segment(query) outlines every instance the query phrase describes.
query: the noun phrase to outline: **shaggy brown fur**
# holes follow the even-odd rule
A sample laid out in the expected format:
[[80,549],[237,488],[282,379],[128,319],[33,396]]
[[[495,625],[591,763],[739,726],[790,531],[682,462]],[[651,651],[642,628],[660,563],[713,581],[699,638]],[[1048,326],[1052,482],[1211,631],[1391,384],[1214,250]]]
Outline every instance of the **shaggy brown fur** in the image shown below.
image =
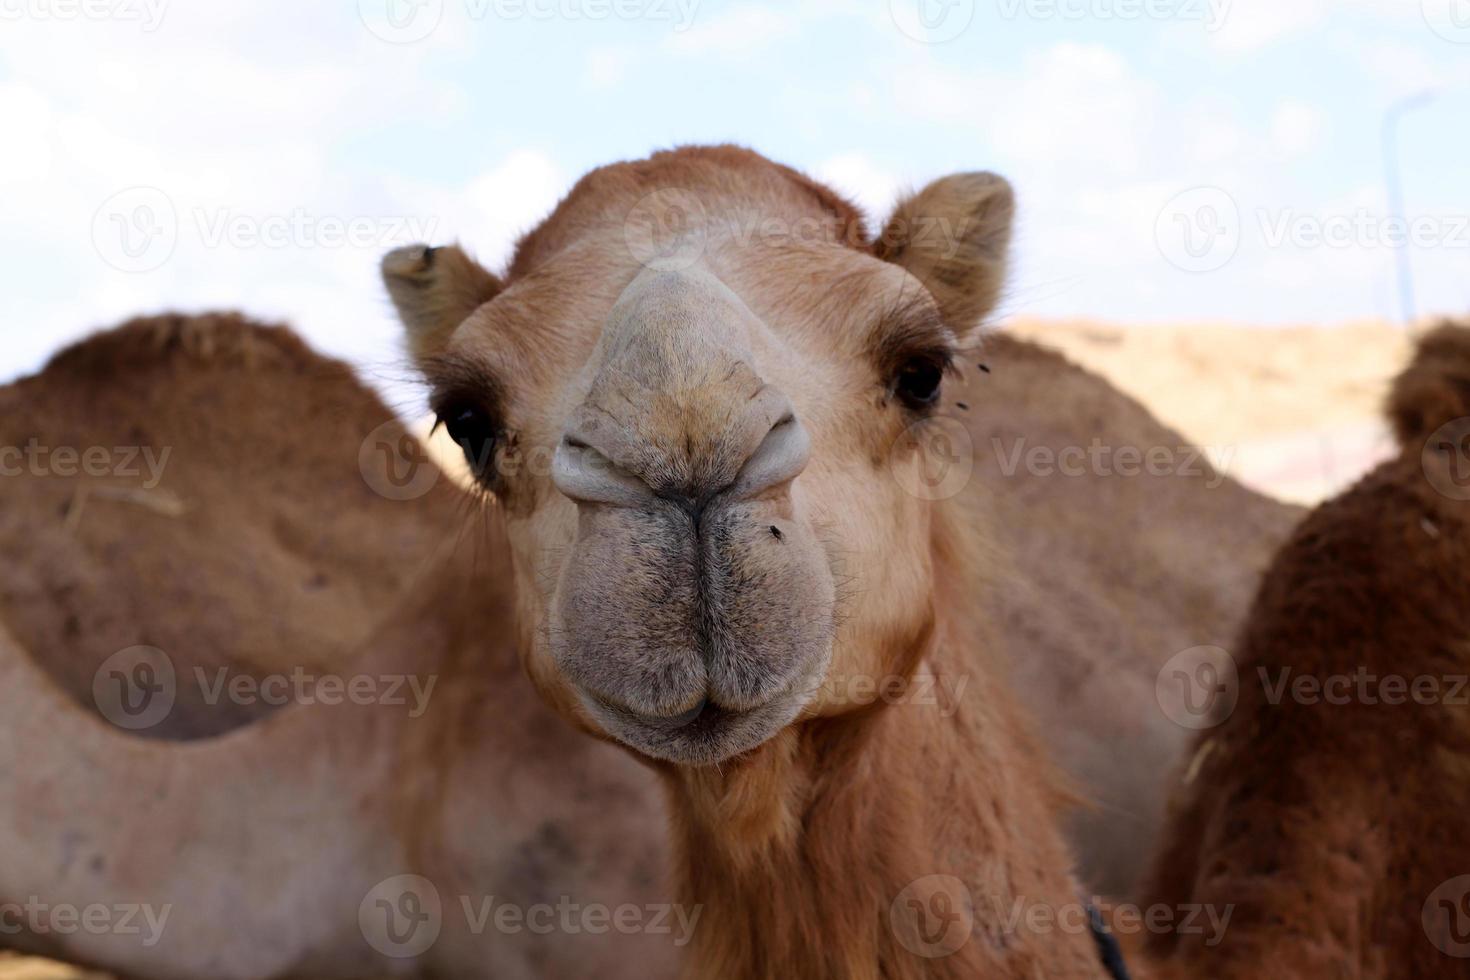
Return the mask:
[[[1068,800],[1051,781],[1051,769],[1003,680],[1005,669],[973,644],[983,631],[982,614],[954,589],[976,579],[969,550],[977,532],[953,515],[935,526],[934,543],[944,586],[928,636],[893,667],[896,675],[911,677],[922,659],[942,695],[939,705],[880,706],[787,729],[753,754],[717,771],[664,768],[671,784],[682,895],[705,904],[715,926],[704,935],[689,974],[699,977],[782,977],[896,980],[985,977],[1102,978],[1101,966],[1090,936],[1056,930],[1035,933],[1010,917],[1040,908],[1064,915],[1083,901],[1069,875],[1070,857],[1052,830]],[[915,939],[933,944],[933,959],[914,954]]]
[[1445,326],[1428,335],[1394,388],[1389,409],[1403,442],[1402,454],[1305,519],[1264,580],[1238,647],[1239,703],[1223,724],[1200,738],[1156,872],[1154,890],[1157,901],[1235,907],[1223,942],[1210,949],[1199,936],[1154,935],[1151,950],[1180,975],[1232,978],[1432,978],[1469,975],[1467,889],[1447,881],[1470,872],[1470,849],[1462,829],[1470,802],[1470,718],[1465,680],[1470,670],[1470,504],[1436,489],[1467,469],[1466,444],[1424,447],[1427,433],[1470,412],[1470,327]]

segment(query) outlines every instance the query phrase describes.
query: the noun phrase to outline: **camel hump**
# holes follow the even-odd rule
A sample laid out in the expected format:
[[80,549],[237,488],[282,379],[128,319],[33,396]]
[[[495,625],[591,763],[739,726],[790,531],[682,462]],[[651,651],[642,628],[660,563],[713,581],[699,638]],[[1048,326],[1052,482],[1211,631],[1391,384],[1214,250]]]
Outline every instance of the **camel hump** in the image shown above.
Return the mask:
[[47,363],[45,370],[74,375],[100,374],[107,377],[121,368],[151,367],[174,362],[189,362],[223,368],[321,367],[333,363],[312,350],[295,332],[283,325],[261,323],[234,312],[214,312],[193,316],[174,312],[134,318],[112,329],[102,331],[59,350]]
[[[287,327],[260,324],[234,313],[138,318],[58,352],[41,373],[0,387],[0,618],[57,684],[80,705],[107,713],[96,686],[137,672],[109,658],[149,656],[148,671],[173,676],[176,690],[167,712],[134,733],[179,740],[220,734],[272,713],[282,702],[257,695],[255,685],[302,670],[316,677],[341,667],[461,528],[463,493],[441,474],[389,407],[343,362],[319,354]],[[249,697],[226,696],[219,684],[238,680]]]
[[1470,321],[1443,321],[1420,338],[1408,367],[1395,379],[1388,398],[1387,415],[1401,445],[1406,448],[1418,448],[1429,435],[1452,421],[1470,416]]

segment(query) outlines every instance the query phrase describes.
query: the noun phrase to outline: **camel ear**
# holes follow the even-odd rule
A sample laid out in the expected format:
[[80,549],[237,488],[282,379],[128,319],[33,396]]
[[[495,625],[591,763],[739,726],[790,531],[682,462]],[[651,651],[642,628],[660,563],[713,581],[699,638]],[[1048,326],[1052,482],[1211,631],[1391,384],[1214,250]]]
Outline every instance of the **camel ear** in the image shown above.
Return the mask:
[[933,295],[948,325],[962,336],[974,328],[993,308],[1004,285],[1015,205],[1014,191],[1006,180],[987,171],[951,175],[934,181],[919,192],[899,202],[873,249],[877,257],[900,265],[920,280]]
[[381,262],[382,277],[407,333],[410,352],[417,360],[434,355],[444,348],[451,333],[481,305],[494,297],[503,288],[500,280],[477,263],[458,245],[436,248],[417,244],[396,249],[388,253]]

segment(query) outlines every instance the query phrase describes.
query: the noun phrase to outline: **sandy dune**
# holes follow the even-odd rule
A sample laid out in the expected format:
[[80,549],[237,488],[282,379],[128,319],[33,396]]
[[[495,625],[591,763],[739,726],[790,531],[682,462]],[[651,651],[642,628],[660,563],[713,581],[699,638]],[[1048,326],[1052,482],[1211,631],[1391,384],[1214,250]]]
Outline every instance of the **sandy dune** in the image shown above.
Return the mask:
[[1236,478],[1263,492],[1300,503],[1315,503],[1343,488],[1393,451],[1379,415],[1388,384],[1409,356],[1410,332],[1380,321],[1329,327],[1255,328],[1225,325],[1127,327],[1093,322],[1016,319],[1005,327],[1013,333],[1054,346],[1138,399]]

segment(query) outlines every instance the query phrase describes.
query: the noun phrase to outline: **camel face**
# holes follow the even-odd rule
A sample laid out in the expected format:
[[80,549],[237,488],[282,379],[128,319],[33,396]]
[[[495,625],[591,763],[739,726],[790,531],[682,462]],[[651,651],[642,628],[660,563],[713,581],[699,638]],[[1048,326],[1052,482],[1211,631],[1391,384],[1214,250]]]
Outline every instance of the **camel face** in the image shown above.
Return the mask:
[[[855,211],[824,188],[743,150],[685,150],[594,171],[523,243],[504,280],[476,267],[457,248],[400,250],[384,260],[385,277],[433,391],[433,405],[504,515],[513,549],[526,666],[544,695],[582,725],[652,758],[688,765],[710,765],[751,750],[801,718],[852,711],[875,682],[908,675],[932,625],[930,502],[904,489],[923,460],[913,433],[935,421],[942,380],[997,287],[1009,227],[1010,189],[988,174],[948,178],[905,203],[878,245],[868,244]],[[674,201],[681,226],[677,240],[654,255],[639,244],[640,221],[665,227]],[[951,230],[921,242],[913,232],[926,207],[940,208],[933,225]]]
[[811,460],[811,436],[784,388],[798,378],[778,368],[781,341],[722,280],[703,267],[677,271],[644,270],[623,292],[608,318],[596,349],[573,386],[581,398],[565,422],[553,455],[551,482],[576,508],[576,527],[557,587],[548,597],[550,654],[592,717],[604,730],[648,755],[673,761],[712,762],[754,747],[792,720],[810,699],[830,661],[834,605],[833,558],[818,533],[808,485],[799,480]]

